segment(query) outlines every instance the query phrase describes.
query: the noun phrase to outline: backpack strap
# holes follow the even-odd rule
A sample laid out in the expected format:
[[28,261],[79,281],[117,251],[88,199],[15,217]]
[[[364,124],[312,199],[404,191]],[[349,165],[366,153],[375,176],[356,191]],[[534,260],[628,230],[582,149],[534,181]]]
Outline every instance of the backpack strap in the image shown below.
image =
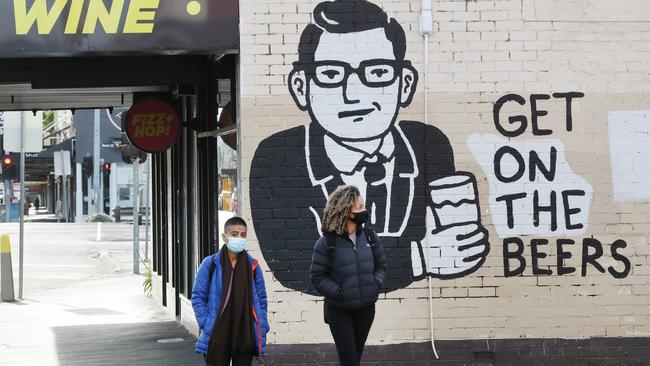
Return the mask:
[[211,255],[212,258],[211,259],[209,273],[209,281],[211,282],[216,266],[214,262],[216,257],[216,254]]
[[[336,246],[336,235],[331,233],[326,233],[328,234],[324,234],[326,240],[328,255],[330,259],[330,263],[333,263],[334,259],[334,253]],[[373,253],[373,257],[377,257],[375,251],[377,239],[376,238],[376,233],[370,228],[364,226],[363,230],[366,236],[368,243],[371,248]]]
[[363,230],[367,238],[368,243],[371,249],[373,256],[373,260],[375,264],[375,268],[376,267],[377,259],[376,249],[377,247],[376,242],[377,244],[377,237],[375,231],[368,227],[364,226]]
[[374,231],[374,230],[364,226],[363,229],[364,232],[366,236],[368,243],[373,250],[374,252],[374,248],[376,244],[376,235]]

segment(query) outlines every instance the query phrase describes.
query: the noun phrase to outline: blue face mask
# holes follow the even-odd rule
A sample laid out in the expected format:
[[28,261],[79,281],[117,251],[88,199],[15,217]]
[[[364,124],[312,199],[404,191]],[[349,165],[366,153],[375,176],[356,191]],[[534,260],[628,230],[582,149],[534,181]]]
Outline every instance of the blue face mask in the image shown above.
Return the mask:
[[228,240],[227,244],[226,244],[229,251],[235,254],[241,253],[245,248],[246,246],[246,239],[244,238],[233,237],[229,237]]

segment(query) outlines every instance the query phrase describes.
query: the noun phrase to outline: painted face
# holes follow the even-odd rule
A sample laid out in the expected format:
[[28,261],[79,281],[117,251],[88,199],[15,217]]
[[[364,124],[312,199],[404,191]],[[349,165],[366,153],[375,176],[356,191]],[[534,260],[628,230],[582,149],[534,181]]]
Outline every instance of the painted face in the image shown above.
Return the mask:
[[390,128],[396,117],[399,110],[401,66],[396,62],[392,44],[387,38],[383,29],[375,29],[367,31],[339,34],[324,32],[321,37],[315,53],[315,64],[308,86],[309,107],[312,115],[326,130],[342,139],[353,140],[374,138],[383,134]]

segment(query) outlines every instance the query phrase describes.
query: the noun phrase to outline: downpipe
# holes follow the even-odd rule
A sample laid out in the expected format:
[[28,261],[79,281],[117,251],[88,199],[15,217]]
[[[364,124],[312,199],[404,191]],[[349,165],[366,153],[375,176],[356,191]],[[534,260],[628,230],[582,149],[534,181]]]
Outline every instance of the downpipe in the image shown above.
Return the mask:
[[[420,32],[423,36],[423,61],[424,75],[423,79],[424,89],[424,121],[425,125],[428,125],[428,80],[429,56],[429,35],[433,32],[432,9],[432,5],[431,0],[421,0],[420,27]],[[434,332],[433,306],[432,283],[431,277],[427,276],[428,290],[428,297],[430,328],[430,340],[433,352],[436,359],[440,359],[435,345]],[[426,254],[429,258],[430,245],[426,242]]]

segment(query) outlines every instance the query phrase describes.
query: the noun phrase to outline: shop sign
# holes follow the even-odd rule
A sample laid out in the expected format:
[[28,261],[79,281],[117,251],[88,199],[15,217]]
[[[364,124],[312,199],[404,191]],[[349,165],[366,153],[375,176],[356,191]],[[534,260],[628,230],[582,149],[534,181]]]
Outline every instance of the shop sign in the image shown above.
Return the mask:
[[238,0],[21,0],[0,1],[0,57],[66,54],[120,52],[149,53],[164,53],[190,51],[220,52],[238,48]]
[[154,99],[147,99],[135,103],[128,112],[124,127],[128,138],[132,145],[142,151],[152,153],[160,152],[168,149],[175,143],[178,137],[180,129],[180,123],[178,114],[172,106],[162,100]]

